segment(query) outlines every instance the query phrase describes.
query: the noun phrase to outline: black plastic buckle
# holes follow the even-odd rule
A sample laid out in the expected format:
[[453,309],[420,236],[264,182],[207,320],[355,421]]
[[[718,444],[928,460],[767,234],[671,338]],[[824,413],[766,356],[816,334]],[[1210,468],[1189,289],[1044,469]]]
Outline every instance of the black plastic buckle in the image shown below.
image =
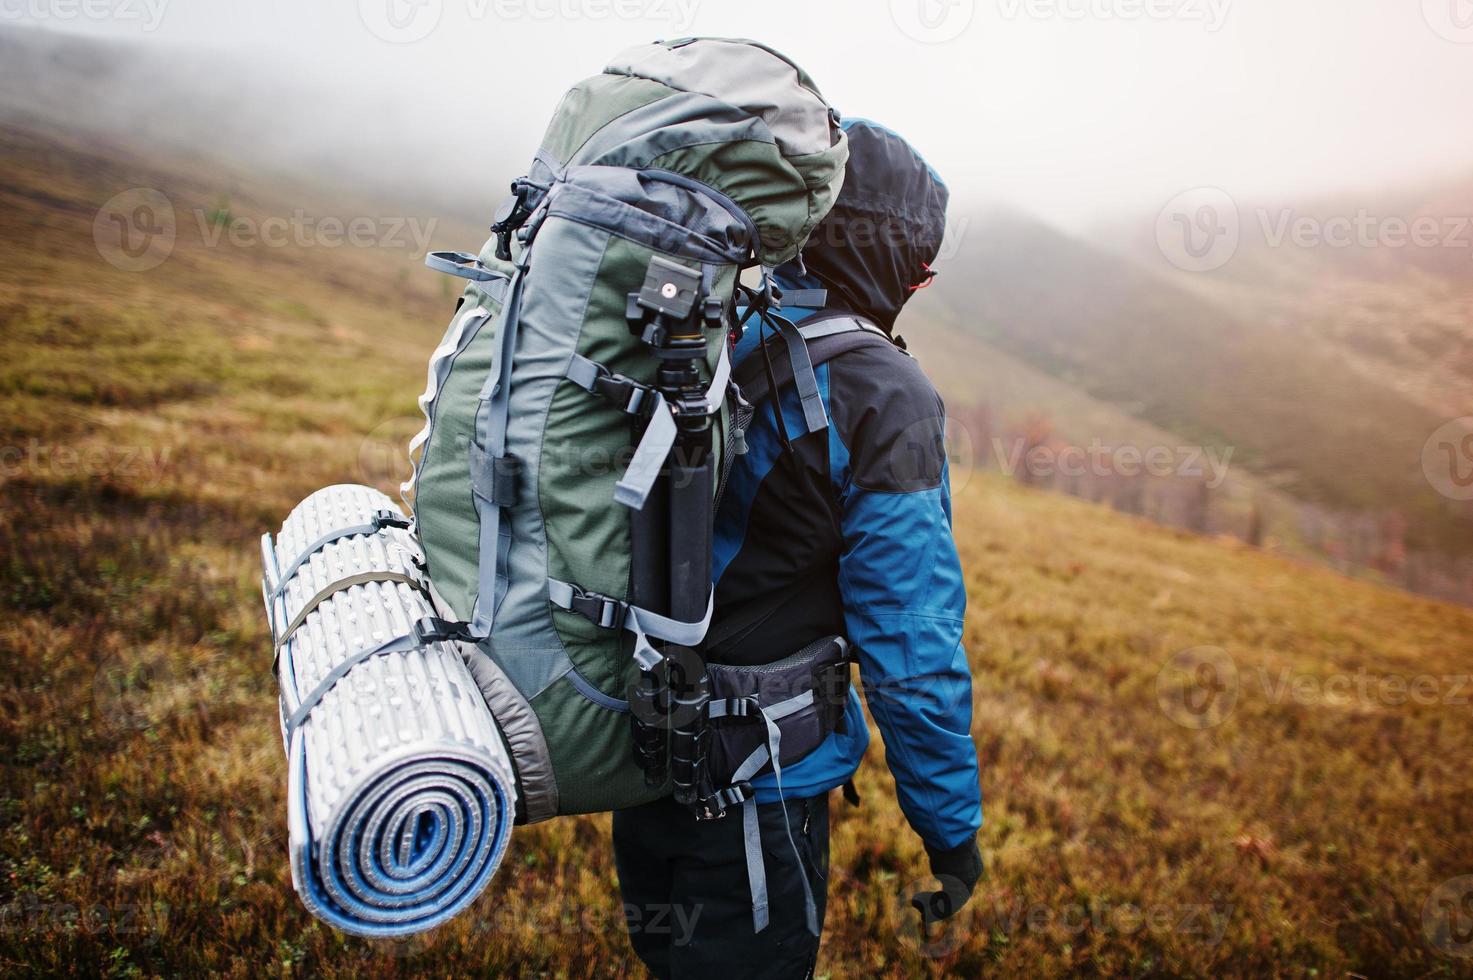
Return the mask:
[[511,234],[521,227],[531,215],[532,211],[527,205],[527,199],[533,185],[521,178],[511,182],[511,197],[507,198],[497,210],[491,230],[496,236],[497,242],[495,253],[498,259],[505,261],[511,261],[510,240]]
[[719,819],[725,816],[725,811],[730,807],[740,805],[752,797],[754,792],[750,781],[743,781],[724,787],[698,803],[696,813],[697,819]]
[[605,629],[617,628],[622,622],[622,606],[618,601],[597,593],[587,592],[575,586],[568,608],[586,618],[596,626]]
[[608,372],[601,373],[594,382],[594,390],[622,412],[637,416],[647,415],[651,410],[654,403],[653,399],[647,397],[651,388],[623,375]]
[[406,529],[411,526],[411,521],[399,514],[389,509],[382,509],[374,513],[371,522],[377,529],[390,528],[388,527]]
[[424,617],[414,623],[412,628],[415,638],[421,645],[452,640],[467,642],[470,638],[469,623],[448,621],[437,617]]

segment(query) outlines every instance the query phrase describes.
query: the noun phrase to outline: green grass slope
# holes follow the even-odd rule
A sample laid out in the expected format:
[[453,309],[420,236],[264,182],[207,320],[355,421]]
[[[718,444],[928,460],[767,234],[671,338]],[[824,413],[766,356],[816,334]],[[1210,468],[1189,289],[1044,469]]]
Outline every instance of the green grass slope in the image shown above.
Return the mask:
[[[607,976],[633,972],[602,816],[518,829],[503,869],[471,911],[428,937],[373,944],[339,935],[307,916],[291,889],[285,853],[284,765],[257,582],[257,542],[302,496],[329,482],[364,480],[392,490],[428,356],[452,301],[409,249],[205,245],[190,211],[214,207],[222,188],[208,178],[146,163],[117,150],[9,129],[0,132],[0,448],[0,969],[9,974],[387,977],[415,975]],[[861,809],[836,804],[828,925],[820,975],[1470,975],[1434,891],[1473,868],[1473,774],[1466,763],[1473,727],[1466,684],[1473,611],[1411,597],[1219,541],[1171,533],[1068,498],[1026,490],[999,478],[958,474],[956,521],[970,596],[967,630],[987,815],[982,841],[990,871],[972,907],[944,933],[920,937],[903,898],[925,869],[921,846],[902,824],[878,742],[860,773]],[[173,256],[152,272],[125,273],[101,261],[92,239],[95,209],[116,192],[139,185],[165,192],[181,217]],[[231,210],[254,218],[291,211],[271,187],[234,183]],[[1431,697],[1396,696],[1394,686],[1424,680]],[[437,248],[476,244],[448,231]]]

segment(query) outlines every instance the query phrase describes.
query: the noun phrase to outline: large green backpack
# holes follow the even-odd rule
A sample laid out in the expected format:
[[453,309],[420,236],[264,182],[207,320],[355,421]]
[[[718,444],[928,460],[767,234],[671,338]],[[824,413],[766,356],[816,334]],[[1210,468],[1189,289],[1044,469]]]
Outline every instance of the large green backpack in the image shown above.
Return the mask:
[[[647,778],[635,761],[629,696],[659,649],[698,648],[710,616],[710,524],[713,502],[735,441],[727,362],[739,272],[749,266],[771,267],[795,257],[838,193],[848,150],[836,117],[807,74],[771,49],[745,40],[685,39],[632,48],[563,97],[527,175],[516,182],[481,254],[435,253],[427,264],[470,280],[443,341],[433,354],[422,404],[428,423],[411,446],[416,471],[406,487],[440,612],[465,624],[467,659],[513,752],[523,821],[637,805],[671,791],[669,785]],[[640,586],[650,565],[660,565],[668,586],[667,602],[646,602]],[[704,439],[710,451],[690,459],[686,440]]]

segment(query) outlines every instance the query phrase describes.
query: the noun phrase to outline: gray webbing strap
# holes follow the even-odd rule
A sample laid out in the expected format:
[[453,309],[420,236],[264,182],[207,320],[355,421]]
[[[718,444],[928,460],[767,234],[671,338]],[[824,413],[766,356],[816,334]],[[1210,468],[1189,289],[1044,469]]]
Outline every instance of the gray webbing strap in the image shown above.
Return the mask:
[[[482,446],[475,447],[478,438],[472,438],[473,447],[494,460],[505,460],[512,371],[526,272],[531,250],[530,242],[519,257],[519,268],[503,309],[494,366],[480,393],[481,405],[477,413],[477,435]],[[478,588],[470,623],[471,634],[479,638],[490,636],[496,613],[509,585],[507,568],[512,537],[507,503],[494,502],[477,493],[474,498],[479,522],[478,565]],[[471,462],[473,486],[478,468]],[[484,417],[484,433],[480,431]]]
[[[614,497],[617,502],[635,510],[641,510],[674,445],[677,428],[673,413],[661,393],[655,391],[652,413],[624,475],[616,484]],[[711,381],[706,390],[707,413],[719,412],[724,400],[731,372],[729,346],[723,340]]]
[[[650,387],[612,372],[606,366],[574,352],[565,373],[565,377],[589,392],[602,395],[618,408],[627,414],[638,415],[642,413],[646,398],[650,397]],[[623,404],[618,404],[610,393],[620,391],[627,393]]]
[[714,699],[708,702],[708,717],[712,720],[731,717],[736,718],[751,717],[760,711],[756,695],[737,698]]
[[[819,935],[815,902],[789,820],[781,780],[780,747],[781,731],[775,722],[813,703],[813,690],[809,690],[759,712],[767,730],[767,740],[742,762],[733,775],[732,782],[737,783],[751,779],[769,759],[772,764],[786,831],[796,862],[805,897],[805,916],[808,929],[815,936]],[[751,794],[742,802],[744,845],[752,904],[754,933],[763,931],[769,923],[769,903],[755,794]]]
[[797,326],[780,316],[771,316],[772,320],[785,341],[792,370],[794,385],[800,399],[804,415],[806,432],[811,433],[825,430],[828,426],[828,418],[818,386],[814,369],[804,340]]
[[815,310],[823,308],[827,303],[828,290],[824,288],[808,288],[804,289],[781,289],[781,301],[782,307],[794,307]]
[[312,556],[325,547],[337,541],[350,536],[375,534],[385,526],[376,517],[371,523],[346,527],[328,533],[311,543],[289,564],[270,594],[270,599],[274,601],[281,598],[295,573],[310,560]]
[[614,500],[635,510],[641,510],[673,447],[678,431],[674,416],[662,393],[655,391],[652,413],[624,475],[615,485]]
[[348,673],[359,664],[368,659],[385,654],[412,650],[426,644],[415,632],[398,636],[376,646],[357,651],[334,667],[326,676],[300,703],[286,722],[286,740],[290,743],[291,736],[328,692]]
[[649,642],[650,636],[679,646],[696,647],[702,642],[709,627],[714,606],[714,588],[709,596],[702,620],[690,622],[672,619],[620,600],[587,591],[571,583],[548,578],[549,599],[556,606],[583,615],[596,625],[608,629],[623,627],[636,637],[634,659],[645,669],[650,669],[659,662],[659,655]]
[[826,337],[860,330],[864,330],[889,339],[879,327],[858,317],[848,316],[827,317],[814,323],[804,322],[798,326],[798,331],[805,341],[811,341]]
[[429,599],[429,594],[421,582],[407,574],[385,570],[369,570],[339,579],[326,586],[308,600],[299,610],[279,637],[275,639],[274,646],[279,650],[319,605],[337,593],[353,586],[373,582],[406,584]]
[[713,414],[720,410],[724,401],[731,374],[730,349],[723,336],[721,343],[721,348],[712,379],[706,390],[706,401],[708,413]]

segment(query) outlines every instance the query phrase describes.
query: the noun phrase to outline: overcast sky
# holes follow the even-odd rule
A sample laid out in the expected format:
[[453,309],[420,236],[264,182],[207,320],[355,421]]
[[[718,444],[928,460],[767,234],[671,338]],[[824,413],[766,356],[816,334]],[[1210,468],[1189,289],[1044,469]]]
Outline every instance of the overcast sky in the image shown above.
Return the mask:
[[1183,189],[1216,184],[1241,197],[1293,199],[1436,174],[1473,173],[1473,4],[1466,0],[606,0],[0,0],[0,19],[210,52],[236,54],[301,88],[301,101],[265,106],[291,138],[324,139],[335,130],[324,119],[365,131],[382,152],[454,160],[450,173],[475,173],[470,156],[500,151],[527,158],[561,92],[628,44],[690,34],[751,36],[767,42],[805,66],[841,112],[878,119],[910,138],[952,185],[959,203],[999,199],[1075,229],[1097,219],[1154,210]]

